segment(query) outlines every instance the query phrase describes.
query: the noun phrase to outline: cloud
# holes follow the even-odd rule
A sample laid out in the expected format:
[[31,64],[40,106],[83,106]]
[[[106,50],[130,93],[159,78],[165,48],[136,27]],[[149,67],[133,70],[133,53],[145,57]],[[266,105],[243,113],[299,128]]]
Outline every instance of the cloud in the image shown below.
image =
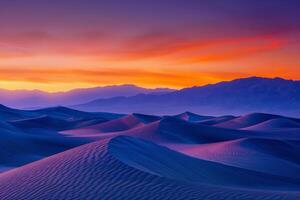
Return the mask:
[[184,64],[208,62],[215,62],[240,59],[241,58],[253,56],[257,54],[266,53],[279,50],[289,43],[284,37],[280,37],[276,35],[263,35],[243,37],[227,38],[219,38],[199,39],[195,38],[191,39],[177,37],[173,36],[169,37],[165,34],[158,34],[156,35],[148,35],[134,38],[128,42],[118,51],[112,53],[111,57],[112,59],[116,58],[120,60],[131,60],[136,61],[140,60],[155,59],[175,64]]
[[[155,68],[165,65],[174,65],[174,68],[180,68],[182,65],[202,63],[214,63],[224,61],[235,61],[244,58],[279,50],[288,44],[286,36],[279,34],[268,34],[233,37],[227,36],[220,37],[212,36],[198,36],[197,34],[188,36],[163,30],[156,31],[154,30],[131,34],[126,36],[115,33],[111,34],[104,30],[88,30],[80,32],[76,32],[70,35],[61,34],[55,34],[44,31],[33,31],[10,35],[0,34],[0,42],[5,40],[9,47],[4,47],[0,45],[0,59],[10,59],[9,63],[11,64],[15,58],[16,65],[21,66],[19,59],[23,57],[29,57],[33,61],[37,61],[40,57],[63,56],[71,59],[76,58],[82,58],[86,61],[78,62],[78,66],[84,66],[88,63],[94,63],[101,62],[112,66],[130,62],[143,68],[144,61],[151,61]],[[45,62],[45,67],[49,63],[54,62]]]
[[245,44],[243,42],[239,45],[232,47],[232,46],[228,48],[221,47],[215,52],[207,53],[203,53],[199,55],[195,56],[186,57],[181,60],[181,62],[186,64],[189,63],[193,63],[214,62],[219,62],[231,60],[235,60],[247,57],[250,57],[259,54],[269,52],[280,49],[286,44],[286,41],[281,39],[272,39],[274,38],[260,41],[254,41],[249,44],[247,40]]

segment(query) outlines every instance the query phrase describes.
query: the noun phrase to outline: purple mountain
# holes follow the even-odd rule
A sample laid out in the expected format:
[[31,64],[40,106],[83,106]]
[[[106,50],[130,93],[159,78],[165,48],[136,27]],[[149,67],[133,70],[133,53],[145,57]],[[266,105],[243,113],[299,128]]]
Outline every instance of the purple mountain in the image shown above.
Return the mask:
[[155,95],[164,94],[175,90],[173,90],[164,88],[150,89],[134,86],[136,85],[121,85],[119,86],[111,86],[72,90],[67,92],[49,93],[36,90],[31,91],[27,90],[17,90],[13,91],[7,90],[0,90],[0,103],[10,107],[21,108],[32,108],[47,107],[61,105],[71,105],[83,103],[97,99],[102,98],[110,98],[120,96],[127,97],[139,94],[150,94]]
[[235,114],[242,114],[252,112],[265,112],[296,116],[300,116],[300,81],[295,81],[278,78],[271,79],[267,78],[251,77],[249,78],[238,79],[227,82],[222,82],[199,87],[188,88],[161,95],[143,94],[130,97],[117,97],[109,99],[100,99],[92,101],[88,103],[77,105],[72,107],[82,110],[91,111],[120,112],[125,113],[138,112],[152,114],[173,114],[191,110],[199,113],[211,115]]

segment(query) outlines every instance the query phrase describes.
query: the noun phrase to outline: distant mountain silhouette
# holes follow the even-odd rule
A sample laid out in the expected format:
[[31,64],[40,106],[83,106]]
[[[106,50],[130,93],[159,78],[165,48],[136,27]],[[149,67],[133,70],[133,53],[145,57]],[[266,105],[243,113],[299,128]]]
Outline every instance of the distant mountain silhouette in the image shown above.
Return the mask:
[[15,90],[13,91],[0,89],[0,103],[10,107],[21,108],[35,108],[55,106],[61,105],[63,106],[67,105],[71,105],[83,103],[97,99],[102,98],[110,98],[118,96],[122,96],[126,97],[135,95],[140,94],[147,94],[151,93],[155,95],[158,94],[163,94],[174,90],[164,88],[150,89],[134,86],[136,85],[120,85],[118,86],[110,86],[100,87],[81,89],[77,89],[65,92],[49,93],[36,90]]
[[152,114],[173,114],[183,112],[189,110],[199,113],[213,115],[236,114],[243,114],[251,112],[264,112],[282,114],[296,116],[300,116],[300,81],[287,80],[280,78],[269,78],[252,77],[248,78],[238,79],[231,81],[197,87],[187,88],[169,93],[158,95],[144,94],[131,97],[118,97],[107,99],[99,99],[87,103],[74,106],[73,107],[81,110],[90,111],[120,112],[125,113],[129,113],[136,112]]

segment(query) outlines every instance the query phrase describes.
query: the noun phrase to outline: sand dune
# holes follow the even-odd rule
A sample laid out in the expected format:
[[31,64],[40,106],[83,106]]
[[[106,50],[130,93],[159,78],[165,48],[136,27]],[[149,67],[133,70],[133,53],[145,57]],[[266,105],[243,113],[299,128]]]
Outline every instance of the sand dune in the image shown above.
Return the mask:
[[63,132],[63,134],[74,135],[98,135],[101,133],[106,133],[123,131],[131,129],[140,125],[144,124],[141,120],[133,115],[129,115],[118,119],[111,120],[106,122],[93,125],[82,128],[66,131]]
[[60,107],[28,111],[23,111],[2,107],[2,112],[7,111],[0,123],[0,199],[135,199],[260,199],[300,199],[300,134],[299,119],[267,114],[256,113],[238,117],[231,116],[211,117],[200,116],[189,112],[173,116],[154,116],[135,113],[130,115],[122,115],[106,113],[88,113]]
[[[0,198],[5,199],[113,199],[234,199],[273,199],[277,198],[292,199],[298,198],[300,194],[295,191],[286,191],[274,192],[271,187],[282,187],[299,188],[298,181],[293,179],[287,179],[279,177],[253,173],[249,171],[246,173],[240,172],[235,174],[233,181],[229,175],[219,176],[213,172],[224,169],[222,167],[211,168],[210,166],[198,172],[199,176],[204,178],[204,180],[211,180],[210,175],[218,179],[219,183],[228,181],[249,184],[261,189],[244,189],[240,187],[234,189],[212,185],[197,183],[186,179],[185,177],[181,180],[177,180],[178,168],[182,167],[182,171],[189,168],[181,163],[187,160],[198,162],[202,165],[202,161],[184,156],[151,143],[132,138],[124,137],[118,137],[109,142],[105,140],[85,145],[50,157],[0,175]],[[148,168],[160,168],[154,164],[161,162],[161,158],[167,158],[169,164],[170,170],[166,170],[166,167],[162,168],[158,176],[140,169],[128,162],[132,161],[136,161],[136,155],[151,162],[145,163]],[[125,159],[119,160],[120,154],[124,155],[123,151],[128,150]],[[167,176],[161,172],[175,172],[174,177],[172,174]],[[250,182],[245,179],[248,172],[249,174]],[[182,164],[173,165],[175,161],[178,161]],[[270,186],[268,180],[273,177],[275,181],[270,181]],[[140,150],[148,154],[144,155],[139,152]],[[258,181],[262,181],[262,185],[257,185]],[[267,185],[268,189],[261,190]],[[211,172],[206,174],[206,170]],[[126,148],[122,148],[124,144]]]
[[133,113],[135,114],[131,114],[136,118],[139,119],[142,123],[146,124],[161,120],[163,118],[159,116],[150,115],[146,115],[137,113]]
[[[47,115],[41,116],[37,113],[29,111],[21,111],[13,109],[5,108],[9,114],[13,111],[14,115],[4,116],[10,120],[4,121],[0,120],[0,171],[3,171],[17,167],[66,150],[89,142],[92,140],[85,138],[67,137],[57,132],[59,130],[63,130],[72,127],[72,123],[66,120],[61,119],[48,116]],[[18,120],[14,118],[17,116]]]
[[76,110],[65,107],[59,106],[57,107],[53,107],[42,109],[37,110],[33,110],[32,112],[37,113],[41,115],[46,115],[50,117],[67,120],[76,120],[96,117],[97,115],[97,113],[90,113]]
[[[109,150],[115,157],[131,166],[160,176],[183,181],[186,182],[201,183],[226,186],[235,186],[251,188],[261,188],[286,187],[290,189],[293,185],[295,188],[299,187],[297,185],[300,180],[289,178],[285,178],[281,176],[271,176],[264,173],[259,173],[241,168],[232,167],[200,159],[195,159],[176,152],[169,149],[144,140],[125,136],[120,136],[113,139],[110,143]],[[288,186],[290,183],[293,184]]]
[[198,115],[194,113],[189,112],[185,112],[178,115],[173,116],[179,119],[185,120],[191,122],[197,122],[210,119],[215,118],[211,116],[204,116]]
[[274,175],[300,179],[300,142],[294,142],[277,140],[263,139],[246,139],[241,139],[202,145],[169,145],[170,148],[190,156],[224,164],[229,166],[233,166],[241,168]]
[[0,119],[3,120],[7,121],[12,120],[24,119],[26,118],[38,116],[38,114],[27,111],[19,110],[6,107],[0,104]]
[[19,128],[24,129],[34,129],[61,130],[67,129],[71,127],[72,125],[72,123],[62,119],[58,119],[45,115],[46,116],[41,116],[39,117],[26,119],[10,121],[11,124]]
[[235,119],[236,117],[228,115],[229,116],[226,116],[216,117],[205,120],[200,121],[199,123],[205,125],[214,125],[226,122],[227,121],[229,121]]
[[160,120],[145,124],[139,119],[130,114],[128,116],[115,120],[83,128],[70,130],[61,132],[64,134],[80,136],[90,136],[103,138],[103,132],[109,137],[112,135],[129,135],[149,139],[161,143],[176,143],[199,144],[211,143],[247,137],[267,137],[269,134],[263,135],[255,132],[244,130],[235,130],[226,128],[204,125],[200,123],[193,123],[173,117],[164,117]]
[[15,132],[19,131],[17,128],[10,123],[6,121],[0,120],[0,130],[3,131],[8,131]]
[[240,138],[244,136],[245,130],[244,132],[237,130],[233,130],[216,127],[198,124],[190,123],[183,120],[177,119],[173,117],[167,117],[160,121],[159,128],[159,133],[165,137],[177,138],[186,143],[197,143],[199,144],[204,143],[208,143],[228,140]]
[[265,121],[261,123],[257,124],[244,128],[246,130],[251,130],[266,131],[270,131],[278,129],[298,128],[300,128],[300,123],[297,122],[291,119],[283,118],[276,118],[278,119],[273,119]]
[[1,154],[0,161],[0,166],[5,168],[12,168],[20,166],[40,159],[66,150],[80,145],[89,142],[89,140],[80,138],[68,138],[57,135],[52,135],[46,134],[41,136],[37,135],[26,134],[21,132],[6,132],[1,130],[0,147],[1,145],[0,154]]
[[[160,143],[172,143],[195,144],[201,144],[210,143],[229,140],[234,139],[241,138],[248,135],[253,133],[247,131],[226,129],[222,128],[198,124],[191,123],[184,120],[178,119],[174,117],[164,117],[162,120],[153,122],[148,124],[138,123],[138,125],[130,128],[126,126],[126,130],[121,131],[121,129],[113,129],[113,127],[118,127],[114,122],[120,122],[120,120],[115,121],[115,120],[109,121],[114,123],[102,123],[98,125],[89,127],[82,129],[77,129],[63,132],[63,133],[73,135],[77,135],[86,134],[90,136],[103,138],[103,133],[106,133],[107,137],[109,137],[113,134],[114,136],[121,135],[128,135],[143,138]],[[133,116],[129,116],[121,119],[122,127],[124,122],[128,124],[132,117]],[[99,131],[99,126],[101,129],[104,125],[107,130],[111,130],[111,132],[103,132]]]
[[254,113],[252,114],[251,114],[243,116],[227,121],[226,122],[217,124],[216,126],[226,128],[236,129],[240,128],[244,128],[258,124],[264,122],[268,120],[279,118],[281,116],[268,114],[262,113]]

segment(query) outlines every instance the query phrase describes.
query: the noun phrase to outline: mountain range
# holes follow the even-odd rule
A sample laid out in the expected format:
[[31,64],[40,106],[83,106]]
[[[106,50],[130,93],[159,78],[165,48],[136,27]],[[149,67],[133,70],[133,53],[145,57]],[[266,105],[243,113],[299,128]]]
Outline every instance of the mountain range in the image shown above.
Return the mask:
[[83,89],[76,89],[68,92],[50,93],[39,91],[16,91],[0,90],[0,103],[10,107],[31,109],[38,108],[58,106],[65,106],[84,111],[95,112],[134,113],[140,113],[162,115],[175,114],[187,111],[192,111],[207,115],[223,115],[227,114],[236,115],[240,115],[252,112],[263,112],[294,116],[300,116],[300,81],[287,80],[280,78],[272,78],[250,77],[201,86],[198,86],[176,90],[164,88],[152,89],[147,89],[132,85],[109,86]]
[[118,85],[101,87],[89,88],[75,89],[70,91],[50,93],[42,91],[36,90],[8,90],[0,89],[0,103],[10,107],[19,108],[37,108],[59,106],[64,106],[78,104],[83,103],[97,99],[102,98],[110,98],[118,96],[122,96],[126,97],[135,95],[140,94],[148,94],[150,93],[154,95],[161,94],[168,92],[174,91],[175,90],[165,88],[149,89],[127,84],[128,85]]
[[141,94],[129,97],[116,97],[108,99],[99,99],[83,104],[72,106],[74,108],[87,111],[96,111],[115,112],[130,113],[135,112],[153,114],[174,114],[192,110],[196,112],[208,115],[218,115],[231,114],[238,115],[253,112],[261,112],[274,113],[293,116],[300,116],[300,81],[287,80],[280,78],[269,78],[251,77],[240,79],[203,86],[187,88],[180,90],[158,95],[148,94]]

